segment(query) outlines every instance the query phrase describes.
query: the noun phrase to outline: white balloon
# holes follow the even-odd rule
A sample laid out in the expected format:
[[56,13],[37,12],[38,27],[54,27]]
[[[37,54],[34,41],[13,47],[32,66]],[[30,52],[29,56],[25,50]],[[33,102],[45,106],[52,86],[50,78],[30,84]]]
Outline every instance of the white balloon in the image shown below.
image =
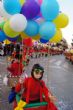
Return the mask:
[[0,0],[0,16],[4,17],[5,18],[9,19],[12,15],[8,14],[5,10],[3,6],[3,4]]
[[10,26],[12,29],[13,30],[16,32],[20,32],[24,31],[27,25],[27,21],[25,16],[21,14],[15,14],[15,16],[14,14],[10,20],[9,25],[10,23]]

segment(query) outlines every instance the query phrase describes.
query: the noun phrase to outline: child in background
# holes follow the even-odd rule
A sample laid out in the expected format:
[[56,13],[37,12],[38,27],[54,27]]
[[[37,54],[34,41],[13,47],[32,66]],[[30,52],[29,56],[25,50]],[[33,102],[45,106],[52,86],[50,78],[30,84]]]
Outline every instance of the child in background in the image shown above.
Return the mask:
[[23,66],[22,63],[21,63],[18,55],[16,55],[14,60],[13,60],[11,64],[7,69],[11,74],[11,76],[20,76],[21,75],[23,70]]

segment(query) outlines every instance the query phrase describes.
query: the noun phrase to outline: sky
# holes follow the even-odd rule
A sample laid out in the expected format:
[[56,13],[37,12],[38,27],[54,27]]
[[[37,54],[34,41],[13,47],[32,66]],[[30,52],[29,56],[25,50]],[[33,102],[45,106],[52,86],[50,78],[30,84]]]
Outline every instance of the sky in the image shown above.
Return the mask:
[[73,0],[57,0],[59,4],[60,8],[60,12],[61,11],[66,14],[69,18],[69,22],[68,26],[62,29],[63,36],[67,41],[69,45],[72,41],[73,37]]

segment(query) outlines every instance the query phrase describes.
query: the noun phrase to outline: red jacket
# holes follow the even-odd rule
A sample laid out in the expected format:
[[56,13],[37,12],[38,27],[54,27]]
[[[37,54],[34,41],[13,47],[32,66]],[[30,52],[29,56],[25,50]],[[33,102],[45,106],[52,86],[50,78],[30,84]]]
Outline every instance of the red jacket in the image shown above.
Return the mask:
[[[40,99],[41,103],[43,100],[42,95],[44,94],[47,98],[48,96],[48,92],[49,92],[46,86],[45,85],[44,81],[40,80],[42,81],[39,81],[31,77],[30,78],[26,78],[23,84],[24,91],[22,95],[23,98],[26,98],[26,101],[28,104],[29,100],[32,101],[39,99]],[[15,90],[17,93],[20,92],[21,88],[21,84],[19,82],[16,86],[16,89]]]
[[7,68],[8,71],[12,73],[10,74],[13,76],[20,76],[22,73],[23,66],[22,63],[17,62],[13,62],[10,67]]
[[[49,100],[48,95],[49,97],[49,92],[46,86],[45,85],[44,81],[41,80],[41,81],[36,80],[31,77],[26,79],[25,80],[22,86],[20,85],[22,84],[18,83],[15,89],[15,90],[17,93],[20,92],[20,91],[23,86],[24,90],[24,91],[22,95],[23,98],[26,98],[26,102],[29,103],[29,101],[33,101],[39,99],[40,98],[41,103],[43,100],[42,96],[44,93],[47,103],[48,101],[47,110],[58,110],[56,106],[55,107],[54,103]],[[38,110],[38,108],[36,109]],[[41,107],[41,109],[42,109],[42,108]]]

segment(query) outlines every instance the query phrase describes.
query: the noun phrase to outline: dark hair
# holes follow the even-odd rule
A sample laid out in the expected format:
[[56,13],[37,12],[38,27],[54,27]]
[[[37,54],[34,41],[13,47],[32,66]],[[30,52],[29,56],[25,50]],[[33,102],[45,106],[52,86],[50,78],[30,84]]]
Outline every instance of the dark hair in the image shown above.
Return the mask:
[[33,68],[32,66],[31,75],[34,79],[35,78],[34,75],[35,74],[33,74],[35,69],[39,69],[43,71],[42,72],[41,74],[42,74],[40,78],[38,79],[41,80],[42,79],[44,71],[44,68],[39,64],[34,64]]
[[15,58],[19,60],[22,59],[22,55],[18,54],[17,55],[16,53]]
[[13,64],[15,60],[13,59],[11,62],[11,64]]

